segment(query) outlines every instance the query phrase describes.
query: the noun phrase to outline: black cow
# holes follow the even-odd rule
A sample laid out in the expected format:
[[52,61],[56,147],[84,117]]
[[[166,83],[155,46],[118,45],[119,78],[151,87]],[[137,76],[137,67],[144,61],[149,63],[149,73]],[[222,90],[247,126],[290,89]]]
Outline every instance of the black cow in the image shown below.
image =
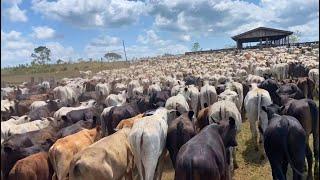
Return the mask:
[[265,80],[258,85],[258,87],[264,89],[268,91],[272,100],[273,103],[279,105],[279,106],[281,105],[280,98],[276,92],[279,88],[280,86],[277,82],[276,80],[272,79],[267,79]]
[[[101,119],[102,137],[113,134],[115,132],[114,128],[115,129],[121,120],[130,118],[142,113],[146,112],[148,110],[154,109],[158,108],[156,107],[152,104],[149,102],[149,98],[145,97],[143,98],[139,98],[138,100],[134,100],[133,102],[119,106],[112,107],[109,112],[105,114],[103,112],[101,115]],[[106,131],[107,129],[108,133],[107,135]]]
[[275,102],[281,102],[281,105],[285,104],[289,99],[290,98],[298,99],[302,99],[305,98],[302,91],[300,90],[296,84],[292,83],[288,83],[288,84],[281,85],[277,91],[276,90],[276,94],[279,96],[275,97]]
[[224,84],[220,84],[216,86],[216,89],[217,95],[221,95],[220,94],[225,91],[225,85]]
[[192,75],[188,75],[183,78],[183,79],[185,83],[185,85],[192,85],[192,84],[196,86],[201,86],[201,81],[200,77],[196,77]]
[[195,127],[194,127],[192,119],[194,113],[193,111],[189,111],[189,112],[184,113],[177,118],[172,121],[168,123],[168,128],[167,135],[166,146],[170,154],[171,159],[173,164],[173,166],[175,166],[177,154],[182,145],[186,143],[191,138],[196,135]]
[[[309,99],[303,99],[297,100],[293,99],[289,99],[289,100],[285,105],[282,110],[281,114],[295,117],[300,123],[304,129],[306,133],[306,150],[308,164],[311,164],[311,168],[312,166],[312,161],[313,161],[311,149],[310,150],[308,138],[311,133],[313,134],[313,141],[314,151],[315,163],[314,172],[318,172],[319,154],[319,119],[318,115],[319,111],[314,101]],[[311,173],[311,169],[310,167],[310,172],[308,173]]]
[[288,71],[289,77],[293,78],[296,77],[296,78],[299,77],[308,77],[309,70],[310,69],[306,67],[300,62],[293,62],[295,63],[291,63],[290,62]]
[[157,107],[164,107],[167,99],[171,96],[171,92],[167,90],[163,90],[159,92],[157,92],[152,94],[150,98],[150,103]]
[[297,119],[291,116],[284,115],[280,116],[279,113],[280,109],[278,105],[273,104],[269,106],[263,106],[262,108],[267,114],[269,120],[269,124],[267,128],[264,133],[264,146],[266,154],[269,160],[271,166],[273,179],[282,180],[286,180],[286,175],[288,164],[289,163],[292,169],[293,173],[293,179],[303,179],[303,170],[306,151],[305,145],[306,141],[306,135],[305,131]]
[[177,156],[175,170],[176,170],[175,177],[176,180],[194,179],[211,180],[211,179],[220,180],[231,179],[227,157],[226,148],[234,146],[237,146],[236,137],[236,128],[235,121],[232,117],[228,120],[221,121],[219,125],[213,124],[207,126],[198,134],[191,139],[185,144],[181,148]]

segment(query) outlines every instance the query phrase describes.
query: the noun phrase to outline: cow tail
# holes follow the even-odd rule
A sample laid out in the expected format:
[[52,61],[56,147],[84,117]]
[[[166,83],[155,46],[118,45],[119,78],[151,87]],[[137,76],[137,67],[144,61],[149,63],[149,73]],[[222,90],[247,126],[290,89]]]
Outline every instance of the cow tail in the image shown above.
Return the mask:
[[257,95],[258,99],[258,105],[257,114],[257,118],[258,124],[260,119],[260,114],[261,106],[260,108],[261,104],[262,96],[259,92]]
[[[55,147],[51,147],[53,148],[49,150],[48,156],[52,163],[51,162],[54,172],[54,173],[52,177],[52,180],[56,180],[58,179],[57,174],[58,173],[56,173],[58,169],[57,164],[57,158],[56,160],[57,154],[56,156],[57,149],[53,149]],[[51,150],[51,153],[50,151]]]
[[140,162],[141,164],[141,169],[142,167],[141,171],[142,175],[142,180],[145,180],[146,176],[145,168],[142,160],[141,156],[142,152],[141,151],[143,148],[143,137],[144,133],[142,132],[140,140],[140,146],[137,147],[139,147],[138,151],[140,154],[140,159],[141,157],[140,161],[142,162]]
[[318,160],[319,162],[319,124],[318,109],[316,105],[313,100],[307,100],[308,103],[312,118],[312,126],[313,142],[314,154],[316,162],[316,164]]
[[[208,99],[207,102],[208,103],[207,106],[208,106],[213,103],[211,101],[210,94],[208,92],[208,86],[206,86],[206,98]],[[206,108],[206,107],[205,106],[205,108]]]
[[177,137],[179,137],[181,138],[178,138],[178,142],[177,143],[178,147],[181,147],[183,144],[183,139],[182,141],[181,137],[183,137],[183,130],[184,126],[183,122],[179,121],[181,122],[178,122],[177,127]]
[[[291,167],[298,175],[303,176],[303,172],[301,172],[295,168],[289,153],[288,148],[288,133],[289,133],[287,128],[285,128],[281,129],[285,132],[282,135],[283,139],[282,137],[283,142],[282,142],[284,146],[283,145],[284,151],[284,153]],[[288,124],[287,127],[289,126]]]

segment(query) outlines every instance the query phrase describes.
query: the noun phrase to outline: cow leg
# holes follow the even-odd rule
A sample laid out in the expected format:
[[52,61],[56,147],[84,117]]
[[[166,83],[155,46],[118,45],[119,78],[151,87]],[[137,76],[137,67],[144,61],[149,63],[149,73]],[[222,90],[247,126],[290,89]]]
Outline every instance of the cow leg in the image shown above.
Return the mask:
[[316,127],[313,133],[313,143],[315,163],[314,170],[314,174],[315,178],[318,178],[319,176],[319,131],[318,127],[320,125],[318,123],[314,123],[316,124],[312,126],[316,126],[317,128]]
[[281,164],[277,161],[279,160],[275,160],[271,159],[270,162],[271,167],[272,171],[273,180],[286,180],[286,179],[282,171]]
[[236,156],[236,148],[234,147],[233,146],[232,151],[233,163],[234,169],[237,169],[239,167],[237,163]]
[[[306,149],[306,155],[308,166],[308,171],[307,180],[311,180],[312,178],[312,165],[313,161],[312,152],[309,145],[309,144],[307,140]],[[303,164],[305,165],[305,160]]]
[[167,154],[167,149],[164,149],[162,153],[159,158],[155,173],[155,179],[157,180],[161,180],[162,176],[162,174],[165,162],[164,163],[165,159],[165,155]]
[[288,161],[286,160],[285,159],[282,163],[282,171],[284,175],[285,179],[287,179],[286,175],[287,175]]

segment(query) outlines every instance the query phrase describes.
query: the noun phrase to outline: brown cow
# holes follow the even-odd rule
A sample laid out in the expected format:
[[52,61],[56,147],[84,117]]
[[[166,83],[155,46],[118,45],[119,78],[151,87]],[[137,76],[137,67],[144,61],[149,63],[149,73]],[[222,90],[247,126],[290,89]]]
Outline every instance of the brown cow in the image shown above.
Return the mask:
[[139,114],[135,116],[134,117],[123,120],[118,124],[115,130],[117,130],[122,129],[126,127],[128,128],[132,128],[133,124],[142,118],[144,114]]
[[199,133],[201,129],[202,129],[206,126],[209,125],[208,113],[209,111],[210,106],[208,107],[207,107],[199,111],[196,122],[195,123],[196,132]]
[[53,179],[63,180],[64,179],[68,177],[69,167],[70,167],[70,163],[74,155],[90,145],[101,136],[99,136],[100,127],[98,126],[99,127],[89,130],[86,129],[74,134],[65,137],[57,140],[49,150],[49,157],[55,172],[52,178]]
[[134,163],[134,157],[132,152],[131,147],[128,141],[128,135],[130,132],[130,128],[123,128],[113,134],[98,141],[91,145],[87,148],[76,154],[71,162],[70,166],[69,175],[70,180],[77,179],[87,180],[98,179],[106,179],[110,180],[114,179],[130,179],[137,176],[137,171],[136,167]]
[[51,165],[49,161],[48,154],[47,152],[41,152],[34,154],[27,157],[18,161],[17,162],[12,169],[9,174],[8,180],[51,180],[52,174],[53,174],[53,170]]
[[297,82],[296,83],[299,88],[303,93],[305,97],[305,98],[312,99],[313,99],[313,92],[315,87],[315,83],[310,78],[306,77],[301,77],[303,78],[298,78]]

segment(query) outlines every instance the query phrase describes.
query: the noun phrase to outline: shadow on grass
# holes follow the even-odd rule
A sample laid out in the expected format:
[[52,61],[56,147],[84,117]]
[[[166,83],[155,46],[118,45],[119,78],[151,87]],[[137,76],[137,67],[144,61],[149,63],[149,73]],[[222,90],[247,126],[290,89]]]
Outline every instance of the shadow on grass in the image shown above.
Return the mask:
[[243,158],[246,163],[252,163],[258,165],[263,165],[268,162],[268,158],[262,159],[261,158],[262,155],[260,151],[256,151],[254,144],[254,139],[250,138],[245,143],[246,148],[243,152],[242,154]]

